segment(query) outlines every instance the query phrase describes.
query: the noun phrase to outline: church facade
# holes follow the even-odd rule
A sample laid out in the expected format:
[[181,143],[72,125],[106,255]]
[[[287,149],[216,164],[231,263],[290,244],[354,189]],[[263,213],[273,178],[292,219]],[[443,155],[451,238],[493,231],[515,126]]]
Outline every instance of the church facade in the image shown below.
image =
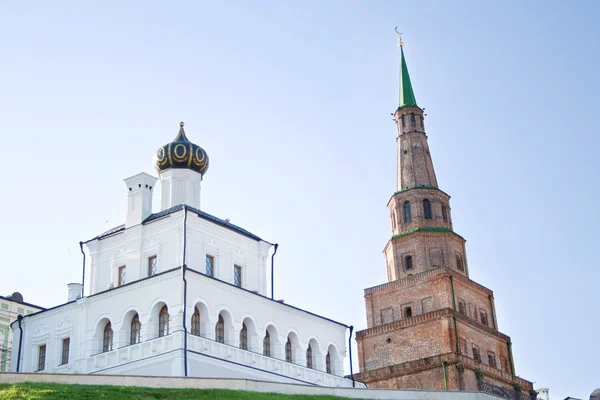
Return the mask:
[[82,243],[82,253],[86,247],[89,295],[83,296],[82,284],[69,284],[69,301],[63,305],[22,317],[12,324],[14,335],[11,371],[22,372],[239,378],[328,386],[352,386],[354,382],[343,377],[347,325],[274,300],[267,296],[267,263],[273,244],[240,227],[202,211],[200,205],[201,182],[208,167],[208,156],[202,148],[188,141],[182,122],[177,137],[156,151],[154,161],[161,183],[161,212],[152,213],[152,199],[157,178],[144,172],[126,179],[127,205],[125,223]]
[[365,299],[368,328],[356,333],[360,372],[354,377],[371,387],[446,390],[480,390],[515,398],[513,392],[521,392],[526,399],[533,393],[532,383],[516,376],[510,337],[500,331],[496,317],[494,296],[491,290],[470,279],[464,238],[454,231],[449,196],[438,184],[427,140],[422,109],[417,105],[400,40],[401,67],[400,80],[400,104],[394,115],[397,140],[397,190],[389,201],[392,235],[384,250],[388,282],[365,290]]

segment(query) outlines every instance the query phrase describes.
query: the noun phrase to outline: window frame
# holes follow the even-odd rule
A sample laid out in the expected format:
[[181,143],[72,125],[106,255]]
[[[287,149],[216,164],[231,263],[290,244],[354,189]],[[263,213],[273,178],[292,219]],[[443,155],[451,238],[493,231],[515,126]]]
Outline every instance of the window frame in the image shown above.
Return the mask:
[[159,312],[158,317],[158,337],[163,337],[168,335],[169,333],[169,317],[168,308],[165,304]]
[[239,340],[240,338],[240,343],[239,347],[244,350],[248,350],[248,334],[247,327],[245,323],[242,324],[242,328],[240,331]]
[[109,352],[113,350],[113,340],[114,332],[113,332],[111,323],[110,321],[105,324],[105,326],[103,332],[102,353],[104,353]]
[[218,319],[216,326],[215,324],[215,341],[224,344],[225,342],[225,336],[224,319],[220,313]]
[[[205,260],[205,276],[209,276],[214,278],[215,274],[215,256],[207,254],[206,253]],[[210,260],[210,272],[209,269],[209,265],[208,261]]]
[[431,206],[431,201],[427,198],[422,200],[423,209],[423,213],[424,219],[429,220],[433,219],[432,211]]
[[329,351],[328,349],[325,359],[326,373],[331,374],[332,374],[331,361],[331,356]]
[[[140,344],[141,340],[141,323],[139,319],[139,315],[137,312],[132,318],[130,325],[130,342],[129,340],[130,345]],[[135,331],[134,329],[135,326]]]
[[200,312],[197,306],[195,306],[191,321],[191,334],[196,336],[200,336]]
[[126,284],[126,265],[121,265],[123,266],[119,266],[117,270],[118,276],[118,286],[122,286],[122,285]]
[[46,344],[43,344],[38,346],[38,367],[36,371],[41,371],[45,370],[46,356],[47,347]]
[[413,258],[411,254],[409,254],[404,256],[404,268],[406,271],[413,270],[414,268]]
[[148,277],[150,277],[156,275],[158,266],[157,263],[157,255],[152,255],[147,258],[148,262]]
[[58,365],[65,365],[69,363],[70,347],[70,338],[68,337],[62,339],[61,356],[61,363]]
[[270,335],[268,330],[265,331],[265,336],[263,339],[263,355],[269,357],[271,357],[271,346]]
[[288,335],[288,337],[285,346],[285,361],[288,362],[292,363],[293,362],[292,345],[291,340]]
[[[236,287],[242,288],[242,267],[239,265],[234,265],[234,277],[233,282]],[[237,283],[236,281],[237,279]]]
[[410,201],[405,201],[403,205],[403,209],[404,223],[411,223],[412,221],[412,214],[411,205]]

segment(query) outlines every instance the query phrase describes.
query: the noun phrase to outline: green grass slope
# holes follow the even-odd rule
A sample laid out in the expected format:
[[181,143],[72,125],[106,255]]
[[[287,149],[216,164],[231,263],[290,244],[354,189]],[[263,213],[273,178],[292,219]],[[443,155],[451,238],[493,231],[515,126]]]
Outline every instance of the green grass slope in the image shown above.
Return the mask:
[[340,400],[345,398],[333,396],[288,395],[269,393],[262,393],[232,390],[212,389],[171,389],[117,386],[67,385],[63,384],[26,382],[18,384],[0,384],[0,400],[16,399],[37,400],[59,400],[101,399],[106,400],[133,400],[166,399],[189,400],[195,399],[208,400],[216,399],[223,400],[243,400],[247,399],[270,400],[280,399],[285,400]]

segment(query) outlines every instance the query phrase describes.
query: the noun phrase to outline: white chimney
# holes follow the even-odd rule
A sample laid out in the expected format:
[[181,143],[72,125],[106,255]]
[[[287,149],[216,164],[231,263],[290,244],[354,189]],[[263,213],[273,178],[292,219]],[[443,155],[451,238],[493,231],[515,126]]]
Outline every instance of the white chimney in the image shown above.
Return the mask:
[[81,298],[82,290],[82,284],[78,283],[69,283],[71,284],[67,284],[68,288],[68,302],[70,302],[78,299]]
[[161,211],[181,204],[185,204],[200,209],[200,194],[202,175],[194,170],[183,168],[170,168],[159,173],[162,188],[161,199]]
[[539,388],[535,390],[538,392],[537,399],[544,400],[549,400],[549,389],[547,388]]
[[145,173],[140,173],[124,180],[126,184],[128,192],[128,203],[126,219],[126,228],[140,224],[152,213],[152,197],[153,191],[157,178]]

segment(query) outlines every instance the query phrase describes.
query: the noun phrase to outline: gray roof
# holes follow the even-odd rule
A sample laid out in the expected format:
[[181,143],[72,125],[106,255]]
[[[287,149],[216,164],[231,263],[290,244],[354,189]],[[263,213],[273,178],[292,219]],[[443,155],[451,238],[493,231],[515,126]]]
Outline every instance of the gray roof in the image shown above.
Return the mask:
[[[261,241],[262,239],[256,235],[236,225],[190,206],[186,206],[188,210],[194,213],[199,217],[231,230],[257,241]],[[145,224],[182,210],[185,205],[181,204],[165,210],[152,214],[141,223]],[[87,241],[89,242],[107,237],[119,232],[125,230],[125,224],[122,224],[107,231]]]

